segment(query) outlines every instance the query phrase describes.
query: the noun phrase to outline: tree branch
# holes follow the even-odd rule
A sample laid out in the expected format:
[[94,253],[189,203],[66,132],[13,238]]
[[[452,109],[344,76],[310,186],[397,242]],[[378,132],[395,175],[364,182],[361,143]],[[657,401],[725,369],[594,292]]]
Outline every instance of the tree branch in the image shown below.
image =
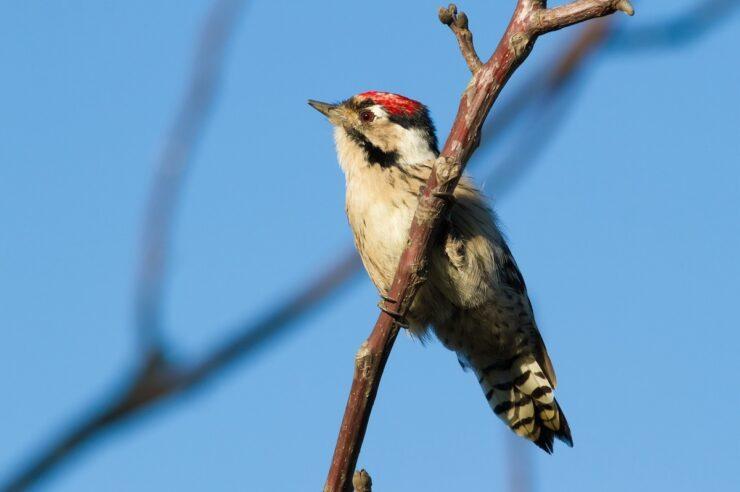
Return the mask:
[[634,14],[634,9],[628,0],[578,0],[568,4],[548,9],[541,9],[535,17],[535,28],[539,34],[555,31],[586,20],[609,15],[617,11],[621,11],[631,16]]
[[357,353],[353,380],[324,492],[345,492],[351,490],[351,478],[355,468],[383,371],[399,330],[397,319],[388,312],[394,311],[405,317],[412,301],[425,279],[429,251],[438,233],[441,219],[450,206],[446,197],[451,195],[461,176],[467,162],[478,144],[483,123],[497,97],[509,78],[530,52],[538,35],[588,19],[605,15],[625,7],[624,2],[583,0],[547,11],[543,2],[534,0],[519,0],[510,23],[491,58],[476,71],[462,96],[454,123],[439,158],[435,162],[427,182],[419,198],[419,203],[410,227],[407,245],[402,254],[388,297],[370,335]]
[[482,65],[482,63],[474,48],[472,32],[468,29],[468,22],[467,15],[463,12],[458,13],[457,8],[454,4],[450,4],[447,8],[441,7],[439,10],[439,20],[450,28],[456,36],[462,54],[471,73],[475,74]]

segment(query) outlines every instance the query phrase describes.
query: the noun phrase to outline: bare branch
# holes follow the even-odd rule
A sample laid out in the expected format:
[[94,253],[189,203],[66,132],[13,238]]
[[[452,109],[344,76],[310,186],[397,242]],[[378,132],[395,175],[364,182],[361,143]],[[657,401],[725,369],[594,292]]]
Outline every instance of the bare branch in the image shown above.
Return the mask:
[[587,20],[612,14],[617,11],[621,11],[631,16],[634,14],[634,9],[628,0],[577,0],[568,4],[548,9],[541,9],[537,15],[533,17],[533,27],[539,35],[541,34],[557,30]]
[[[399,329],[397,319],[388,312],[395,311],[404,318],[415,295],[425,280],[429,250],[441,224],[441,219],[449,207],[449,201],[444,198],[452,195],[467,162],[478,144],[483,123],[502,88],[519,65],[524,61],[531,50],[540,31],[533,27],[540,24],[543,12],[549,24],[547,30],[554,30],[590,18],[605,15],[607,10],[617,10],[613,2],[576,1],[574,11],[560,11],[549,17],[541,2],[532,0],[519,0],[511,20],[498,46],[488,62],[475,72],[461,99],[457,115],[440,156],[435,162],[427,182],[421,193],[416,211],[410,227],[407,245],[403,252],[385,304],[370,335],[357,354],[353,381],[324,491],[329,492],[343,492],[351,490],[350,478],[355,468],[383,371]],[[585,8],[585,4],[592,6],[597,3],[603,8],[592,10]]]
[[462,54],[471,73],[475,74],[482,65],[482,63],[477,54],[474,47],[472,33],[469,29],[467,15],[463,12],[458,12],[455,4],[450,4],[447,8],[441,7],[439,10],[439,20],[450,28],[456,36]]

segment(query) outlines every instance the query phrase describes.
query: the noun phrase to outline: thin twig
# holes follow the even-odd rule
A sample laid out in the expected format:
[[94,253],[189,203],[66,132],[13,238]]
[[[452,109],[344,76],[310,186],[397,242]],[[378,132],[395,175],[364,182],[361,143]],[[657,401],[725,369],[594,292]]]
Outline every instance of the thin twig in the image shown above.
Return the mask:
[[[419,198],[419,203],[410,227],[407,245],[402,254],[388,297],[395,300],[392,307],[404,317],[413,299],[425,279],[429,251],[449,204],[443,197],[452,193],[460,178],[467,162],[478,144],[483,123],[498,95],[509,78],[530,52],[538,35],[581,21],[610,14],[619,9],[626,9],[625,2],[582,0],[554,9],[545,9],[540,0],[518,0],[513,16],[498,46],[488,62],[476,71],[462,96],[457,115],[440,156],[435,162],[427,182]],[[399,329],[397,320],[386,311],[382,310],[370,335],[357,353],[353,381],[325,487],[325,492],[345,492],[352,489],[350,481],[355,468],[383,371]]]
[[473,36],[468,26],[468,20],[467,15],[463,12],[458,12],[457,8],[454,4],[450,4],[447,8],[441,7],[438,14],[440,21],[451,29],[457,38],[460,49],[464,59],[471,73],[474,74],[480,69],[482,63],[476,52],[473,42]]

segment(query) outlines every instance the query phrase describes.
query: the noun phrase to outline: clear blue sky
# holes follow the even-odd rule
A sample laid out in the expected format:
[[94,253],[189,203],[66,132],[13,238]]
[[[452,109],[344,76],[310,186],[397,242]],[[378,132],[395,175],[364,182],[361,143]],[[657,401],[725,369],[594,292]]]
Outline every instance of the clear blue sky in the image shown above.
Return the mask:
[[[740,15],[735,15],[704,38],[678,50],[600,56],[577,91],[571,111],[534,171],[496,205],[527,283],[559,377],[558,394],[573,429],[575,448],[558,447],[552,457],[532,448],[530,461],[539,491],[737,490],[740,449],[737,300],[740,288],[740,67],[735,49],[740,43]],[[155,159],[189,75],[193,44],[210,2],[13,2],[0,6],[0,395],[0,479],[100,395],[115,388],[133,355],[132,298],[140,224]],[[343,209],[343,185],[327,123],[304,103],[309,98],[336,100],[367,89],[395,90],[428,103],[442,136],[446,134],[468,75],[451,34],[436,21],[437,2],[326,2],[256,2],[245,11],[229,54],[220,95],[190,173],[176,230],[166,321],[176,355],[194,354],[216,341],[244,316],[257,315],[336,257],[351,240]],[[98,444],[40,488],[55,491],[292,491],[321,489],[350,383],[352,358],[377,315],[375,290],[364,276],[334,302],[301,324],[297,334],[224,375],[203,390]],[[507,436],[505,429],[488,408],[473,377],[461,371],[453,355],[434,342],[425,347],[402,335],[390,360],[360,460],[381,491],[505,490]],[[461,2],[470,16],[480,53],[490,53],[511,13],[512,2]],[[636,2],[637,16],[626,21],[635,26],[662,19],[694,3],[682,2]],[[542,38],[514,85],[570,37],[573,30]],[[476,154],[474,174],[481,180],[506,147]]]

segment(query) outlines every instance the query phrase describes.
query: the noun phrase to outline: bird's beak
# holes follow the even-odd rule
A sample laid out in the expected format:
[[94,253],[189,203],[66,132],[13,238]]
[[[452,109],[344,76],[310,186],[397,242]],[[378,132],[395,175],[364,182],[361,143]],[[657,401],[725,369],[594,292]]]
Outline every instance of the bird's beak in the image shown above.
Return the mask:
[[333,104],[326,103],[314,100],[308,100],[308,104],[321,113],[330,118],[332,116],[332,112],[336,109],[337,105]]

